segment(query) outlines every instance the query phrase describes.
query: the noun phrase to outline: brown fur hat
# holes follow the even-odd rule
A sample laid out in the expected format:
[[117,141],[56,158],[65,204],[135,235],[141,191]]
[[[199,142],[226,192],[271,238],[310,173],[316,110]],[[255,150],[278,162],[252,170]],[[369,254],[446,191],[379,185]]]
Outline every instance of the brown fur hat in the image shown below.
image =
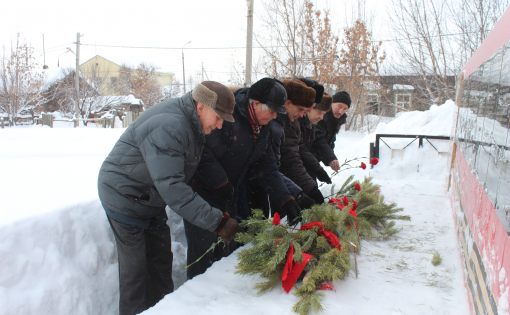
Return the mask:
[[324,91],[322,99],[320,103],[316,105],[316,108],[322,111],[327,111],[331,110],[332,98],[332,96],[325,92]]
[[315,96],[316,92],[313,88],[309,87],[301,81],[296,79],[291,79],[283,81],[287,95],[287,99],[291,101],[295,105],[299,106],[308,107],[306,108],[312,107],[315,101]]

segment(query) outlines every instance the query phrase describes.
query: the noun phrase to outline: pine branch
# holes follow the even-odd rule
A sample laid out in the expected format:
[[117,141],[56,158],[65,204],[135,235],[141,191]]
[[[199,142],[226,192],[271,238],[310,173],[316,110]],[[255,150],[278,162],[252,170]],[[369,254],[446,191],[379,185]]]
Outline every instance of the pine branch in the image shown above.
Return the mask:
[[266,279],[266,281],[258,283],[255,286],[259,295],[267,292],[281,284],[281,277],[278,273],[274,273],[264,279]]
[[322,303],[321,305],[322,294],[316,293],[313,293],[309,294],[303,294],[299,301],[293,306],[293,311],[301,315],[307,315],[311,313],[313,311],[314,311],[318,312],[323,311]]

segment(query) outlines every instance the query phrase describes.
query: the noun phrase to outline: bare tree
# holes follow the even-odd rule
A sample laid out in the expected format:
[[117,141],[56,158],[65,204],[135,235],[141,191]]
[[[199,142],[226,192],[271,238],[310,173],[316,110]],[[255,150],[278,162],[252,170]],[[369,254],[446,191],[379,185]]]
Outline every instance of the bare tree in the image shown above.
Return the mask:
[[155,76],[155,67],[147,64],[141,63],[134,71],[131,76],[131,82],[132,94],[136,97],[142,100],[145,106],[149,107],[157,103],[163,98],[163,94]]
[[269,75],[277,77],[290,77],[303,76],[308,62],[306,60],[304,42],[305,40],[304,33],[299,31],[304,22],[304,0],[283,0],[281,1],[269,1],[265,3],[265,9],[267,13],[265,21],[265,25],[268,31],[269,37],[263,41],[270,45],[262,45],[267,56],[266,67],[266,71]]
[[352,100],[350,119],[347,124],[347,128],[356,128],[358,124],[362,126],[364,122],[365,115],[368,111],[367,106],[367,92],[377,86],[379,70],[379,66],[385,58],[385,54],[380,52],[381,42],[374,42],[371,34],[363,21],[357,20],[352,27],[347,27],[344,31],[344,35],[343,46],[339,54],[339,70],[336,85],[342,89],[350,93]]
[[[75,69],[63,69],[61,77],[50,84],[44,92],[47,101],[43,105],[44,111],[61,111],[64,116],[71,117],[73,116],[75,109],[76,96],[75,85]],[[93,87],[86,78],[80,76],[79,87],[80,91],[79,114],[85,126],[88,124],[87,118],[88,119],[99,101],[99,93],[96,88]]]
[[119,75],[115,84],[116,85],[112,85],[112,90],[117,92],[118,94],[125,95],[132,94],[136,97],[142,100],[145,106],[151,106],[163,99],[164,97],[173,96],[179,93],[179,83],[175,79],[170,90],[163,91],[157,81],[155,67],[144,63],[141,63],[135,70],[125,65],[122,65],[119,71]]
[[311,2],[307,1],[305,3],[304,26],[302,30],[304,33],[305,41],[304,43],[306,59],[304,61],[308,62],[310,70],[305,72],[310,72],[312,78],[324,84],[332,84],[337,76],[337,72],[339,65],[338,46],[339,38],[332,32],[331,23],[328,10],[321,11],[315,10]]
[[19,35],[15,45],[11,50],[9,56],[3,55],[2,60],[2,66],[0,70],[0,109],[8,113],[11,120],[21,111],[26,110],[32,112],[34,108],[44,103],[45,99],[42,93],[44,82],[44,75],[38,70],[38,65],[35,60],[33,48],[28,43],[19,43]]
[[462,64],[458,57],[458,47],[450,37],[450,29],[448,11],[444,1],[434,0],[427,1],[423,0],[394,0],[394,13],[392,17],[393,28],[396,36],[399,40],[396,41],[403,63],[399,72],[403,74],[417,74],[421,83],[414,86],[422,89],[421,94],[426,95],[430,103],[441,103],[454,97],[454,88],[449,77],[458,73]]
[[133,72],[131,68],[124,64],[120,67],[119,71],[119,75],[118,80],[116,86],[113,87],[113,91],[114,90],[121,95],[125,95],[132,94],[132,88],[131,84],[132,78],[132,72]]
[[490,1],[478,0],[460,0],[449,3],[450,13],[457,29],[456,32],[461,34],[457,38],[458,43],[461,48],[461,57],[460,59],[462,66],[479,46],[486,37],[494,25],[504,12],[510,3],[510,0],[494,0]]
[[331,23],[328,10],[317,10],[310,0],[285,0],[283,1],[274,1],[266,3],[265,8],[267,15],[265,22],[269,37],[264,41],[270,44],[263,46],[266,54],[266,74],[278,77],[310,77],[326,84],[334,81],[335,71],[338,66],[338,38],[332,30]]
[[43,104],[43,110],[48,112],[59,111],[66,116],[72,117],[74,110],[75,99],[74,74],[74,69],[68,68],[61,70],[61,77],[50,83],[45,91],[43,92],[47,100],[45,104]]
[[357,20],[354,25],[345,29],[343,40],[340,47],[339,38],[332,29],[328,10],[317,10],[311,1],[278,1],[272,2],[266,6],[268,18],[266,22],[270,30],[272,46],[265,48],[268,57],[267,70],[270,75],[282,77],[296,77],[301,76],[310,77],[324,84],[328,90],[347,90],[353,97],[353,106],[354,112],[348,125],[356,125],[357,119],[361,117],[362,124],[366,110],[366,84],[373,84],[379,71],[379,66],[385,57],[380,51],[381,43],[374,43],[365,23],[361,20]]

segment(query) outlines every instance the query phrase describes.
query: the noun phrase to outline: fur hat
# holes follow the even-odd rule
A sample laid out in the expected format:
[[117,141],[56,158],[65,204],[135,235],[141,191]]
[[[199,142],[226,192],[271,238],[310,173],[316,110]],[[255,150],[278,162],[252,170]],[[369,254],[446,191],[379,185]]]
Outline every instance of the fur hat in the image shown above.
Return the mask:
[[204,81],[199,83],[192,92],[192,98],[197,102],[199,102],[209,106],[214,109],[217,114],[223,119],[230,122],[234,122],[234,118],[232,114],[234,110],[234,106],[235,102],[233,94],[229,88],[218,82],[212,81]]
[[328,93],[324,92],[322,99],[322,101],[318,104],[316,105],[316,109],[318,109],[322,111],[327,111],[331,110],[332,98]]
[[332,100],[333,103],[343,103],[350,107],[351,103],[351,99],[349,93],[345,91],[341,91],[334,94]]
[[317,104],[321,103],[323,97],[324,91],[324,86],[320,84],[316,81],[311,79],[305,78],[301,78],[299,79],[307,85],[307,86],[311,87],[315,90],[316,94],[315,99],[315,104]]
[[288,100],[290,100],[294,105],[306,107],[311,107],[314,105],[316,93],[314,89],[308,86],[300,80],[294,79],[286,80],[283,81],[287,94]]

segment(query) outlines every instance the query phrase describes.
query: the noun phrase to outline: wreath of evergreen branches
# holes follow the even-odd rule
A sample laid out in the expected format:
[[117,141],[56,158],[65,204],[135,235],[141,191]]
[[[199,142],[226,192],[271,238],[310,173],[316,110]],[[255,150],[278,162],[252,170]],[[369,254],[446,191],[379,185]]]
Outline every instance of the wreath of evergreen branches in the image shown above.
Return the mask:
[[[325,229],[331,231],[339,238],[341,245],[340,249],[332,247],[324,235],[320,235],[318,226],[308,230],[303,230],[284,224],[273,224],[272,218],[265,218],[261,210],[254,209],[250,218],[240,223],[243,231],[237,234],[236,241],[250,245],[240,251],[238,255],[239,260],[235,272],[242,274],[259,274],[264,280],[256,285],[260,295],[281,284],[283,271],[287,258],[287,253],[292,243],[294,250],[293,261],[297,263],[302,261],[304,251],[313,256],[304,269],[294,291],[299,298],[292,311],[302,315],[315,311],[322,311],[322,294],[318,291],[323,284],[346,278],[351,268],[356,254],[360,251],[361,239],[372,239],[385,240],[399,231],[395,226],[395,220],[410,220],[410,216],[398,215],[403,210],[394,203],[386,203],[380,191],[380,186],[372,183],[371,178],[365,178],[359,191],[355,189],[355,183],[351,175],[334,195],[339,199],[346,196],[350,202],[341,209],[334,203],[317,205],[302,212],[302,224],[319,221]],[[348,210],[354,207],[357,215],[353,216]]]

